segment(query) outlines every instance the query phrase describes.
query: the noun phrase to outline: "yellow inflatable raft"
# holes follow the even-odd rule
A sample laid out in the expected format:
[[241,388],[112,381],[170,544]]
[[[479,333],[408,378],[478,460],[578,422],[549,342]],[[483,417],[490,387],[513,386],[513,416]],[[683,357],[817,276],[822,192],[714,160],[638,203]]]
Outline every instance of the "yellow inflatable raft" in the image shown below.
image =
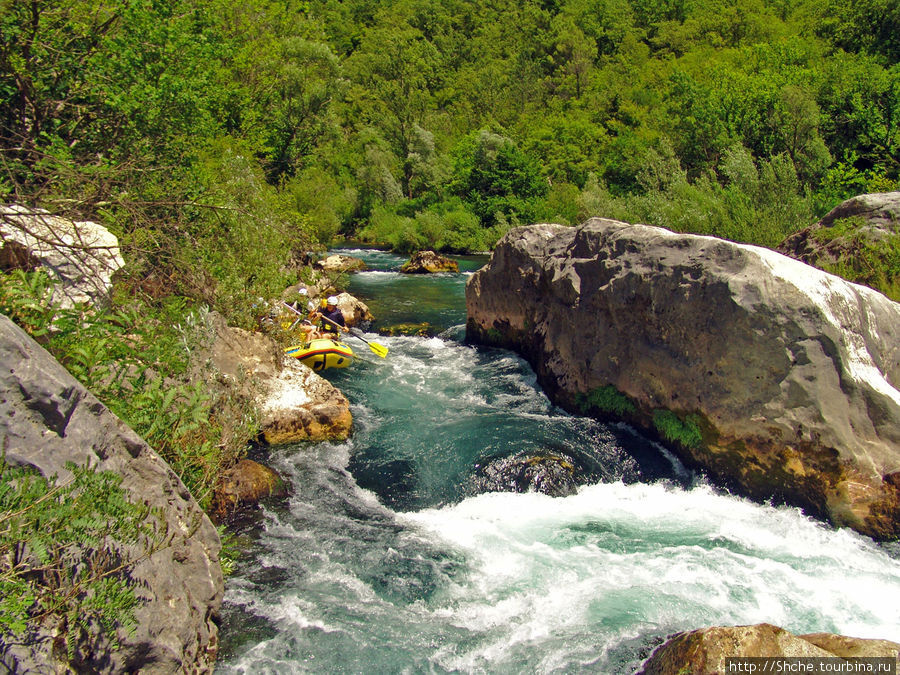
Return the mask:
[[349,346],[342,342],[332,340],[328,338],[313,339],[308,345],[301,345],[290,347],[284,351],[286,355],[294,357],[317,372],[330,368],[343,368],[351,365],[355,358],[353,351]]

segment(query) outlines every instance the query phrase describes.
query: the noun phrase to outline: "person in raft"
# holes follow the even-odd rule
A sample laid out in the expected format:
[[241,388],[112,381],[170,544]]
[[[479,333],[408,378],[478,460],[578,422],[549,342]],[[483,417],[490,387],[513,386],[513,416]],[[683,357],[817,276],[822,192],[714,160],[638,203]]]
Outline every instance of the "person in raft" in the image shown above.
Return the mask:
[[334,296],[329,296],[325,301],[325,307],[318,310],[317,314],[320,318],[319,325],[319,331],[323,337],[328,337],[335,339],[339,339],[339,332],[349,332],[343,314],[337,305],[337,298]]
[[[315,303],[309,299],[308,289],[301,287],[298,292],[301,300],[308,300],[308,313],[307,318],[300,323],[300,319],[296,320],[294,325],[303,335],[304,343],[309,344],[313,339],[317,339],[321,337],[312,321],[318,313]],[[294,302],[293,306],[299,312],[301,302]]]

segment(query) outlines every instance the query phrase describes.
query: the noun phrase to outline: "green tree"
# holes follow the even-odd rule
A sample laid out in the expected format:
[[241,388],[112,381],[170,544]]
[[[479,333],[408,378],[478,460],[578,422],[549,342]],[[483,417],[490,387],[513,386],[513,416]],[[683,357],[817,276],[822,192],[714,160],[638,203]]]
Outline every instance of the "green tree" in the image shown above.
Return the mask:
[[595,40],[584,33],[571,16],[560,14],[552,20],[551,29],[554,43],[552,52],[548,58],[553,72],[550,78],[550,83],[554,91],[554,95],[559,97],[581,99],[588,86],[588,81],[595,67],[595,60],[597,53],[597,45]]
[[854,155],[857,168],[863,171],[877,167],[886,172],[888,176],[896,178],[900,169],[900,64],[886,69],[873,57],[839,53],[822,65],[822,85],[817,96],[823,117],[821,132],[833,155],[843,160]]
[[20,198],[27,192],[25,181],[34,189],[51,177],[34,171],[52,153],[70,157],[76,150],[80,153],[105,152],[115,141],[120,121],[106,104],[104,94],[97,89],[91,66],[96,55],[102,52],[105,38],[121,23],[121,7],[96,0],[70,0],[55,2],[4,2],[0,8],[0,150],[3,154],[4,176]]
[[348,60],[346,68],[355,85],[348,110],[354,124],[366,124],[379,130],[400,163],[400,184],[404,196],[411,199],[416,184],[415,177],[420,166],[423,132],[427,127],[426,116],[432,104],[432,95],[439,59],[438,51],[418,30],[408,26],[375,28],[367,32],[359,47]]
[[339,92],[340,83],[338,62],[328,45],[296,37],[286,37],[271,46],[264,67],[267,71],[264,77],[266,82],[264,90],[259,92],[261,107],[267,113],[263,119],[267,130],[266,144],[267,172],[270,180],[274,182],[293,175],[324,139],[335,127],[330,111],[331,102]]
[[461,196],[486,227],[493,225],[498,212],[507,217],[515,216],[524,221],[532,220],[538,200],[546,194],[548,185],[536,161],[523,153],[511,139],[484,130],[475,135],[470,136],[461,146],[454,169],[453,192]]
[[816,3],[816,19],[815,24],[820,34],[826,37],[837,46],[849,52],[862,52],[879,57],[882,63],[897,63],[900,59],[900,5],[892,0],[828,0],[822,4]]
[[804,179],[815,179],[821,176],[824,171],[832,162],[831,155],[819,134],[820,112],[812,92],[805,88],[795,85],[785,85],[776,103],[773,116],[773,124],[780,139],[779,149],[783,148],[793,163],[798,174]]

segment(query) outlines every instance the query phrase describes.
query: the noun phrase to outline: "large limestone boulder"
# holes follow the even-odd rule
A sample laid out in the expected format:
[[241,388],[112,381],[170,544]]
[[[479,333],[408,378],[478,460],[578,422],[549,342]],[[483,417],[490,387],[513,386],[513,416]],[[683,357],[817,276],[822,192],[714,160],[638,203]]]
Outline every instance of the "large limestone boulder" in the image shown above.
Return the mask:
[[357,326],[361,324],[367,324],[374,320],[374,317],[366,304],[347,292],[342,292],[335,295],[338,301],[337,306],[341,311],[345,319],[346,325],[349,327]]
[[304,441],[339,440],[347,438],[352,426],[352,417],[346,397],[330,383],[296,360],[285,357],[282,350],[275,341],[265,335],[227,326],[223,318],[216,314],[210,314],[215,337],[209,351],[197,356],[208,360],[221,379],[235,390],[236,394],[258,407],[262,436],[270,445]]
[[346,397],[326,380],[298,361],[287,358],[278,376],[270,381],[267,394],[261,402],[261,427],[264,440],[272,445],[305,441],[344,440],[348,437],[352,427],[352,417]]
[[338,273],[348,273],[366,270],[367,266],[363,260],[354,257],[341,254],[332,254],[314,263],[314,267],[325,272]]
[[54,216],[41,209],[31,209],[18,205],[0,207],[0,269],[32,269],[39,267],[46,269],[52,278],[60,282],[55,299],[64,307],[71,307],[76,303],[102,304],[108,301],[113,273],[124,265],[117,238],[101,225],[89,221],[77,222]]
[[467,287],[468,339],[517,349],[530,360],[549,395],[564,406],[617,416],[661,435],[686,462],[752,498],[785,500],[817,515],[876,537],[897,537],[900,527],[900,306],[868,288],[853,284],[767,249],[608,220],[594,219],[577,228],[544,224],[514,229],[499,242],[489,264],[470,279]]
[[[687,672],[693,675],[715,675],[735,671],[736,666],[729,667],[729,659],[744,659],[758,657],[768,657],[774,659],[770,664],[771,672],[789,672],[785,670],[776,670],[778,663],[785,664],[791,662],[774,660],[780,658],[803,658],[810,665],[815,659],[858,658],[894,659],[894,670],[900,644],[884,640],[861,639],[822,633],[798,636],[771,624],[759,624],[747,626],[714,627],[678,634],[656,649],[640,670],[640,675],[679,675]],[[759,672],[765,667],[758,664]]]
[[[90,644],[79,646],[83,672],[201,673],[211,672],[218,644],[215,617],[223,596],[223,580],[219,559],[220,543],[217,531],[171,468],[139,437],[110,412],[41,347],[4,316],[0,315],[0,441],[8,463],[33,467],[46,477],[57,475],[62,481],[71,475],[65,466],[68,461],[114,472],[123,478],[122,487],[136,500],[161,509],[172,543],[138,562],[130,575],[137,583],[136,592],[142,603],[136,611],[137,627],[133,635],[119,634],[120,646],[115,649],[103,635],[94,636]],[[46,673],[69,672],[53,655],[53,632],[31,636],[24,644],[0,644],[0,663],[12,672]]]

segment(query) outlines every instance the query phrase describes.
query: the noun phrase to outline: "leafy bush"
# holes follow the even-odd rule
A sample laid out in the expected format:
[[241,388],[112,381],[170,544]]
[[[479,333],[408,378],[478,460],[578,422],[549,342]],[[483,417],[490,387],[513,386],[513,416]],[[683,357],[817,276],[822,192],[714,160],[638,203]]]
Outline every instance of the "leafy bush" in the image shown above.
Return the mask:
[[418,211],[411,217],[402,215],[394,210],[383,207],[376,208],[367,225],[359,234],[364,241],[387,245],[393,250],[402,253],[409,253],[425,249],[446,252],[474,252],[490,250],[506,229],[500,223],[488,228],[483,227],[479,219],[464,207],[460,201],[456,200],[437,204],[425,210]]
[[728,149],[719,168],[725,180],[724,186],[715,174],[706,174],[690,180],[670,147],[663,143],[660,149],[649,151],[639,177],[643,189],[642,193],[615,197],[593,177],[589,179],[579,198],[579,214],[586,217],[595,215],[665,227],[680,232],[714,235],[734,241],[759,244],[774,247],[790,233],[809,224],[813,218],[812,199],[802,189],[792,162],[784,154],[757,162],[746,149],[739,145]]
[[893,300],[900,301],[900,234],[885,234],[877,237],[870,234],[862,219],[838,219],[831,227],[816,229],[814,236],[822,242],[841,240],[838,247],[839,257],[835,262],[821,262],[823,269],[850,281],[866,285],[883,293]]

